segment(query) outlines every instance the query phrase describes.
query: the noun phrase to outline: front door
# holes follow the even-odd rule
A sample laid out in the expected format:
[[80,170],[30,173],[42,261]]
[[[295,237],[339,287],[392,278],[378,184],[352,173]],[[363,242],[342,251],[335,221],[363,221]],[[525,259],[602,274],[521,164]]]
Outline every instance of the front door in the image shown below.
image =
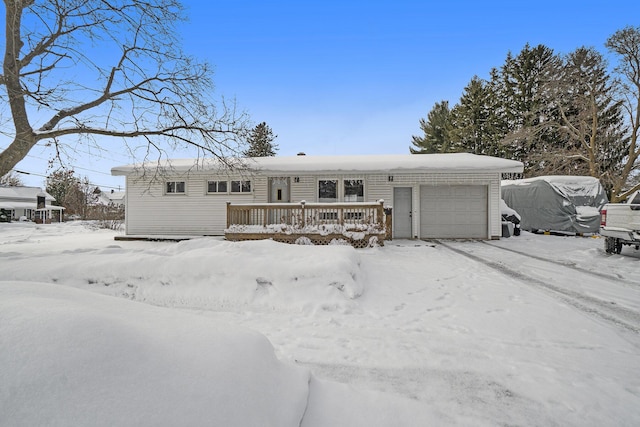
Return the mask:
[[290,177],[270,177],[269,180],[269,203],[290,203]]
[[393,238],[412,238],[412,187],[394,187],[394,195],[392,219],[393,223]]

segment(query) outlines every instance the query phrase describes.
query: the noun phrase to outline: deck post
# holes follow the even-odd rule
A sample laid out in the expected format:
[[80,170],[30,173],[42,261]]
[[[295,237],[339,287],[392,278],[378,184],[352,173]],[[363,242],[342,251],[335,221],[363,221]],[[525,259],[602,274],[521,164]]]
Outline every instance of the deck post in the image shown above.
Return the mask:
[[231,202],[227,201],[226,204],[227,207],[226,212],[226,228],[229,229],[231,224]]
[[306,216],[305,209],[305,205],[306,201],[304,200],[303,200],[299,203],[301,203],[302,227],[305,228],[306,226],[306,219],[305,214]]
[[381,229],[385,229],[384,214],[384,201],[385,200],[381,199],[378,201],[379,205],[377,211],[377,219],[378,225]]

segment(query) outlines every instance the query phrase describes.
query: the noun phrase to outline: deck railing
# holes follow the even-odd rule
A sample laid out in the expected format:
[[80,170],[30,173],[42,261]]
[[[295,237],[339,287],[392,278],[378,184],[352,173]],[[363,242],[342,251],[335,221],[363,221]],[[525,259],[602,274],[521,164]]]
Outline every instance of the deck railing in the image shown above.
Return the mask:
[[240,204],[232,204],[227,201],[227,229],[234,225],[254,225],[265,226],[279,224],[289,225],[297,229],[302,229],[312,226],[331,224],[342,225],[361,225],[368,224],[379,228],[379,230],[384,230],[384,218],[383,201],[376,203],[307,203],[303,201],[299,203]]
[[228,237],[236,238],[238,234],[244,234],[251,238],[265,238],[283,234],[292,235],[318,236],[337,235],[353,236],[353,233],[360,233],[364,236],[374,236],[382,242],[386,228],[384,209],[382,200],[377,203],[307,203],[303,201],[299,203],[237,204],[227,203],[227,229],[224,234]]

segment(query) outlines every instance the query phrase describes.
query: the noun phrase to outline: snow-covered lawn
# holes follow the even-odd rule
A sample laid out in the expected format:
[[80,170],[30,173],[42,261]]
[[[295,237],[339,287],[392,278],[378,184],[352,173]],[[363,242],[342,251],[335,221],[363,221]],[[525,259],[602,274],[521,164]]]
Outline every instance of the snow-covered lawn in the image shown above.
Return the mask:
[[0,224],[0,425],[214,425],[237,426],[514,425],[565,426],[640,425],[640,251],[625,247],[621,256],[605,255],[601,239],[534,235],[530,234],[489,242],[432,242],[401,240],[387,242],[385,247],[356,250],[345,246],[294,246],[267,241],[231,243],[218,238],[202,238],[180,242],[113,241],[117,232],[92,229],[85,222],[39,225],[20,223]]

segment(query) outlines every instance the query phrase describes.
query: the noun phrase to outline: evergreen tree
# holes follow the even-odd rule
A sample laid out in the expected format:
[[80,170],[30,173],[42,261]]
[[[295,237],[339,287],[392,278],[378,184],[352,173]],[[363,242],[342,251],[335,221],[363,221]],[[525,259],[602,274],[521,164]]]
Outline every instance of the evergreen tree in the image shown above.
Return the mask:
[[65,207],[65,214],[78,214],[85,218],[89,203],[94,202],[96,198],[95,192],[95,187],[91,185],[87,177],[81,178],[74,175],[74,170],[60,169],[50,174],[46,180],[46,191],[56,199],[54,203],[59,206]]
[[450,136],[451,130],[451,117],[448,101],[444,100],[436,103],[428,114],[427,119],[421,118],[419,122],[420,127],[424,134],[423,136],[412,136],[412,141],[413,147],[409,147],[412,154],[418,154],[441,153],[450,152],[455,149],[451,145],[451,140]]
[[499,120],[496,114],[498,104],[491,85],[474,76],[469,84],[464,88],[464,92],[459,102],[453,109],[451,114],[452,130],[452,136],[459,151],[464,151],[476,154],[506,157],[505,147],[497,143],[501,137]]
[[538,45],[532,49],[528,43],[515,58],[509,53],[503,65],[498,72],[493,74],[492,81],[498,101],[501,107],[497,111],[505,133],[502,143],[508,146],[514,158],[521,161],[525,164],[525,174],[540,175],[544,166],[543,160],[537,154],[552,151],[559,142],[557,131],[549,124],[549,119],[553,112],[548,110],[549,101],[545,93],[541,88],[546,76],[548,64],[557,59],[552,50],[544,45]]
[[272,142],[278,135],[274,135],[271,128],[264,121],[250,131],[247,141],[250,147],[243,153],[245,157],[262,157],[275,156],[278,146]]

